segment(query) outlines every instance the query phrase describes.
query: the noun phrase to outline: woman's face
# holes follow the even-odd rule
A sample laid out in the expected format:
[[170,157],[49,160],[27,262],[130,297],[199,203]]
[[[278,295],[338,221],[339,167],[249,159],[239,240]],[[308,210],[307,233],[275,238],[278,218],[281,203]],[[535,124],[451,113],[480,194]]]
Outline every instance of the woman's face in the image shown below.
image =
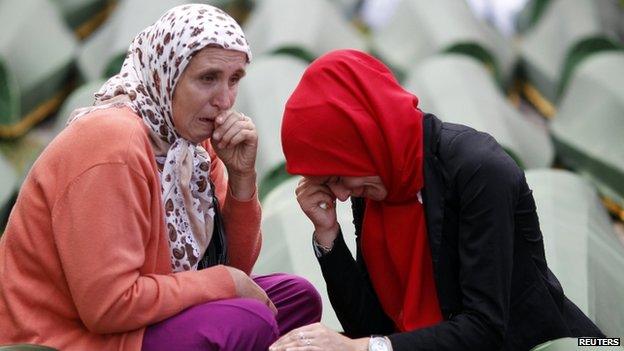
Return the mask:
[[341,201],[346,201],[350,196],[368,198],[375,201],[381,201],[385,199],[387,195],[387,190],[379,176],[345,177],[347,176],[332,176],[330,177],[313,177],[323,184],[327,186],[337,199]]
[[244,76],[247,58],[245,53],[237,51],[224,49],[219,47],[206,47],[195,54],[183,72],[175,88],[172,103],[173,122],[176,130],[181,137],[193,143],[199,143],[211,137],[214,130],[214,121],[219,114],[230,109],[234,104],[237,94],[239,81]]

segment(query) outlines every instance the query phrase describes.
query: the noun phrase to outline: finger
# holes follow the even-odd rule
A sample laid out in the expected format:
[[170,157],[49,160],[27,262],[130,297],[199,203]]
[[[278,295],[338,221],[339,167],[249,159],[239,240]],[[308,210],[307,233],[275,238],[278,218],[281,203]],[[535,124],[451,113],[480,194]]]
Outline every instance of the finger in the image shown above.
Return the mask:
[[324,188],[329,189],[329,187],[322,183],[317,182],[304,177],[299,181],[298,186],[299,189],[316,188]]
[[328,350],[316,345],[303,345],[293,344],[284,344],[286,345],[274,346],[269,347],[269,351],[311,351]]
[[296,347],[300,345],[297,345],[296,341],[292,340],[290,335],[288,336],[284,335],[279,339],[272,345],[269,348],[269,350],[274,350],[278,351],[287,350]]
[[224,147],[228,143],[223,141],[226,139],[227,134],[227,140],[231,139],[232,135],[243,129],[242,125],[243,121],[234,121],[233,123],[225,125],[219,128],[216,128],[213,134],[213,138],[217,141]]
[[316,189],[304,192],[297,196],[298,203],[305,205],[303,206],[307,208],[311,206],[319,206],[324,203],[330,208],[335,205],[336,198],[333,193],[327,191],[323,189]]
[[281,336],[274,344],[276,345],[278,344],[282,346],[289,343],[294,342],[298,340],[297,335],[301,327],[300,328],[294,329],[287,333]]
[[265,291],[256,284],[253,279],[248,276],[244,273],[241,273],[244,275],[240,279],[241,291],[239,297],[253,298],[260,301],[268,306],[268,302],[269,298]]
[[233,127],[225,134],[220,143],[224,145],[225,148],[234,147],[243,142],[253,145],[257,144],[257,133],[255,129],[243,128],[237,130],[236,127]]
[[222,113],[215,118],[215,127],[212,135],[212,139],[219,141],[223,135],[224,128],[224,124],[230,121],[229,124],[235,123],[236,119],[230,117],[235,113],[232,111],[227,111]]
[[295,190],[295,194],[298,196],[307,189],[311,187],[311,185],[306,178],[301,178]]
[[227,122],[230,119],[234,118],[234,120],[239,120],[241,115],[242,114],[232,109],[230,109],[220,113],[220,114],[216,116],[215,120],[215,124],[216,126],[220,126]]
[[254,132],[253,136],[257,139],[257,135],[255,127],[251,121],[236,121],[230,126],[226,129],[224,128],[219,131],[220,139],[218,140],[223,147],[227,147],[233,137],[242,131],[246,130]]
[[278,311],[275,305],[270,298],[267,299],[268,307],[270,308],[274,315],[277,315],[278,313]]
[[283,346],[286,342],[286,338],[288,334],[284,335],[277,340],[271,345],[269,347],[269,351],[274,351],[281,350]]
[[268,302],[266,302],[271,300],[269,298],[265,291],[252,281],[253,285],[252,287],[253,291],[253,293],[252,293],[255,297],[256,298],[261,301],[268,305]]
[[317,351],[324,350],[323,348],[315,345],[304,346],[300,346],[291,344],[283,345],[275,345],[275,344],[269,347],[269,351]]
[[295,192],[297,196],[308,196],[315,193],[320,192],[321,192],[325,193],[331,197],[335,197],[333,193],[330,188],[324,185],[318,184],[311,184],[307,183],[296,189]]
[[311,325],[307,325],[302,327],[295,329],[284,335],[271,346],[275,350],[289,350],[293,349],[298,350],[316,350],[323,349],[314,341],[321,341],[316,338],[314,330],[318,327]]
[[215,120],[215,129],[212,136],[215,140],[221,140],[226,131],[230,129],[234,124],[245,119],[240,113],[230,110],[219,115]]
[[316,333],[312,331],[313,327],[311,326],[306,326],[306,328],[302,328],[298,330],[294,333],[295,339],[289,339],[289,344],[285,345],[289,350],[291,347],[297,349],[304,348],[308,348],[318,346],[322,346],[317,342],[321,341],[316,337]]
[[321,176],[311,177],[304,176],[300,179],[300,183],[310,185],[327,185],[328,181],[328,179],[331,179],[331,177],[325,177]]
[[324,197],[323,202],[334,203],[336,202],[336,196],[330,191],[324,188],[318,188],[314,189],[309,189],[305,190],[300,194],[296,198],[300,198],[305,201],[307,199],[320,194],[324,195]]
[[292,330],[284,336],[288,335],[292,337],[301,338],[302,334],[305,337],[311,336],[317,328],[316,324],[321,324],[319,323],[312,323],[314,324],[309,324]]
[[329,190],[325,188],[307,188],[309,189],[304,189],[298,193],[297,192],[296,197],[299,201],[303,201],[307,202],[306,198],[307,199],[318,194],[323,194],[328,197],[329,202],[333,202],[336,199],[334,194]]
[[297,186],[295,189],[295,195],[298,196],[306,187],[307,189],[307,183],[305,178],[301,178],[298,182]]
[[322,345],[328,341],[319,336],[326,330],[326,327],[320,323],[314,323],[307,325],[292,330],[288,333],[284,335],[273,344],[273,346],[278,346],[288,350],[293,349],[310,349],[314,350],[323,349]]
[[326,210],[335,207],[334,201],[333,197],[325,193],[321,192],[317,192],[307,196],[299,201],[300,205],[304,211],[314,211],[321,207],[321,204],[324,203],[326,204]]
[[250,279],[252,284],[253,284],[253,287],[255,298],[265,303],[269,309],[273,312],[274,315],[277,315],[278,311],[275,305],[274,304],[263,289],[258,286],[254,281]]

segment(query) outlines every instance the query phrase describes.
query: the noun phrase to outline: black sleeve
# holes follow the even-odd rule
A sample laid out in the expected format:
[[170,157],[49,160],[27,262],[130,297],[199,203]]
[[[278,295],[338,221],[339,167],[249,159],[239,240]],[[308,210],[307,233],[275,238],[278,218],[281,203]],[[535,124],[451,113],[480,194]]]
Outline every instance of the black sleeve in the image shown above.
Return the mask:
[[454,314],[450,319],[435,326],[389,336],[395,351],[420,350],[498,350],[502,347],[509,315],[509,302],[513,256],[514,210],[523,173],[515,163],[502,149],[493,138],[482,133],[466,132],[455,138],[452,144],[452,167],[453,181],[459,200],[458,247],[459,265],[459,285],[462,296],[462,310]]
[[383,311],[371,284],[361,256],[359,237],[360,227],[356,223],[356,238],[358,263],[354,259],[345,242],[341,231],[340,232],[331,251],[318,259],[320,264],[321,270],[326,283],[329,297],[333,308],[344,329],[346,335],[353,338],[380,334],[387,335],[394,332],[393,322]]

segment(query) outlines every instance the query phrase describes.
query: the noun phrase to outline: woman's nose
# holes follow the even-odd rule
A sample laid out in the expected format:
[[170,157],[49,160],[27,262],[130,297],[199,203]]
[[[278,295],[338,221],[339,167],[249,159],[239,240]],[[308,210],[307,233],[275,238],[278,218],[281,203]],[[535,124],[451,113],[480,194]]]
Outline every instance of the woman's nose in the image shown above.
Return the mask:
[[233,94],[232,94],[228,85],[224,84],[219,86],[215,92],[212,98],[212,105],[222,111],[227,110],[231,108],[234,102]]

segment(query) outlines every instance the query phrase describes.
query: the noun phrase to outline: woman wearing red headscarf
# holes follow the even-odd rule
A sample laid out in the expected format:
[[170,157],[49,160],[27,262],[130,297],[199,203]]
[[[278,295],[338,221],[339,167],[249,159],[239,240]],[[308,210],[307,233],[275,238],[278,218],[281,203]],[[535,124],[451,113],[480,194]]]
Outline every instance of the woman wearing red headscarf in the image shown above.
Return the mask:
[[[271,349],[280,350],[299,345],[301,350],[526,350],[550,339],[573,336],[603,336],[599,329],[565,296],[557,279],[547,267],[534,200],[522,171],[490,135],[459,125],[446,123],[417,109],[418,99],[400,86],[386,66],[366,53],[340,49],[312,62],[286,106],[282,127],[282,141],[288,173],[303,175],[296,192],[300,206],[315,226],[313,241],[332,304],[347,336],[338,334],[318,324],[296,329],[276,342]],[[343,201],[351,197],[357,240],[357,258],[353,258],[344,241],[336,218],[335,199]]]

